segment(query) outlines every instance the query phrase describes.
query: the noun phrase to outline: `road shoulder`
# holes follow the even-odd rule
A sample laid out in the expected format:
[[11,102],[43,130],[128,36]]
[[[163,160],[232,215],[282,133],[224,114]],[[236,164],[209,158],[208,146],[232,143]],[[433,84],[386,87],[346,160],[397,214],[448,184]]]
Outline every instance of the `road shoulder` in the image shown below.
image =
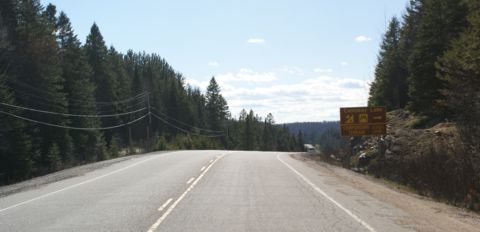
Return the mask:
[[[302,154],[291,154],[290,157],[303,162],[308,166],[322,173],[327,173],[334,176],[344,184],[348,185],[366,193],[375,198],[390,205],[392,205],[403,210],[419,221],[427,222],[433,226],[439,231],[477,231],[480,226],[480,215],[470,211],[435,201],[429,198],[414,194],[405,190],[399,189],[387,184],[376,178],[356,173],[327,163],[312,159],[311,156]],[[420,228],[415,228],[419,231],[423,230]]]
[[150,155],[150,153],[146,153],[148,154],[134,155],[121,157],[102,161],[90,163],[82,165],[69,168],[59,171],[42,176],[37,177],[17,183],[10,185],[0,186],[0,197],[4,197],[13,194],[23,191],[32,189],[40,187],[48,184],[75,177],[80,176],[92,171],[110,166],[117,163],[129,160],[137,159],[143,157]]

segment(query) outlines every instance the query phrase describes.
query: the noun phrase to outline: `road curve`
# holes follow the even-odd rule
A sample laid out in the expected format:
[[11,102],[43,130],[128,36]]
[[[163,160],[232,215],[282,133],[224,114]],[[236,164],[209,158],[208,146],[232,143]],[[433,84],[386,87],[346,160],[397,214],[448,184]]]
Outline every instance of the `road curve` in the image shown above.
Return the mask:
[[116,163],[79,176],[59,181],[33,189],[27,190],[0,198],[0,231],[209,231],[384,231],[414,231],[414,225],[410,224],[410,215],[398,208],[374,198],[364,192],[336,181],[335,177],[312,168],[302,162],[292,158],[287,153],[224,151],[177,151],[179,152],[155,153]]

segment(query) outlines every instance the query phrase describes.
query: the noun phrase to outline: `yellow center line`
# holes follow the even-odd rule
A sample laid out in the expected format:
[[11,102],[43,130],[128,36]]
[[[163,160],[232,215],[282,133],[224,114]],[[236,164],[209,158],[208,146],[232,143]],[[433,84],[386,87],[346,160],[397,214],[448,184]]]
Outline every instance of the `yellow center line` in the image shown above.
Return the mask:
[[183,200],[183,199],[195,186],[204,176],[216,162],[222,158],[225,154],[221,154],[223,155],[217,157],[209,166],[202,168],[202,171],[204,168],[204,170],[195,180],[186,190],[186,191],[182,193],[178,199],[174,201],[155,223],[149,228],[148,232],[154,232],[173,210],[177,205],[177,204]]
[[158,208],[158,211],[161,211],[168,206],[168,204],[174,199],[170,198],[162,205],[162,206]]

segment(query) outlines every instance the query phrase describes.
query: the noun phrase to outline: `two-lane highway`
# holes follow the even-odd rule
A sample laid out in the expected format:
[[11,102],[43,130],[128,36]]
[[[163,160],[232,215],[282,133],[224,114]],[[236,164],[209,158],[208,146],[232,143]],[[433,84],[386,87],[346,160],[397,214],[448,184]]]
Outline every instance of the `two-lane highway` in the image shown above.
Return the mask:
[[409,215],[400,209],[374,198],[363,192],[346,185],[338,183],[327,173],[321,173],[284,153],[266,152],[196,151],[180,151],[158,154],[154,153],[114,164],[88,173],[84,175],[60,181],[34,189],[28,190],[0,198],[0,231],[223,231],[405,231],[412,231],[414,227],[410,222],[416,222]]

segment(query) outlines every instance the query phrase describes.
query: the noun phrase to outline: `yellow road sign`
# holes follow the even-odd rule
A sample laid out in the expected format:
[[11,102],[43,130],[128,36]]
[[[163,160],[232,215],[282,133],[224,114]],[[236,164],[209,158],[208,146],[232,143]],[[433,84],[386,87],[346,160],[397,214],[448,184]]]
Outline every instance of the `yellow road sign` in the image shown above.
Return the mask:
[[350,107],[340,108],[340,116],[341,132],[342,136],[353,136],[376,135],[382,135],[386,134],[386,107],[380,106],[382,107]]

